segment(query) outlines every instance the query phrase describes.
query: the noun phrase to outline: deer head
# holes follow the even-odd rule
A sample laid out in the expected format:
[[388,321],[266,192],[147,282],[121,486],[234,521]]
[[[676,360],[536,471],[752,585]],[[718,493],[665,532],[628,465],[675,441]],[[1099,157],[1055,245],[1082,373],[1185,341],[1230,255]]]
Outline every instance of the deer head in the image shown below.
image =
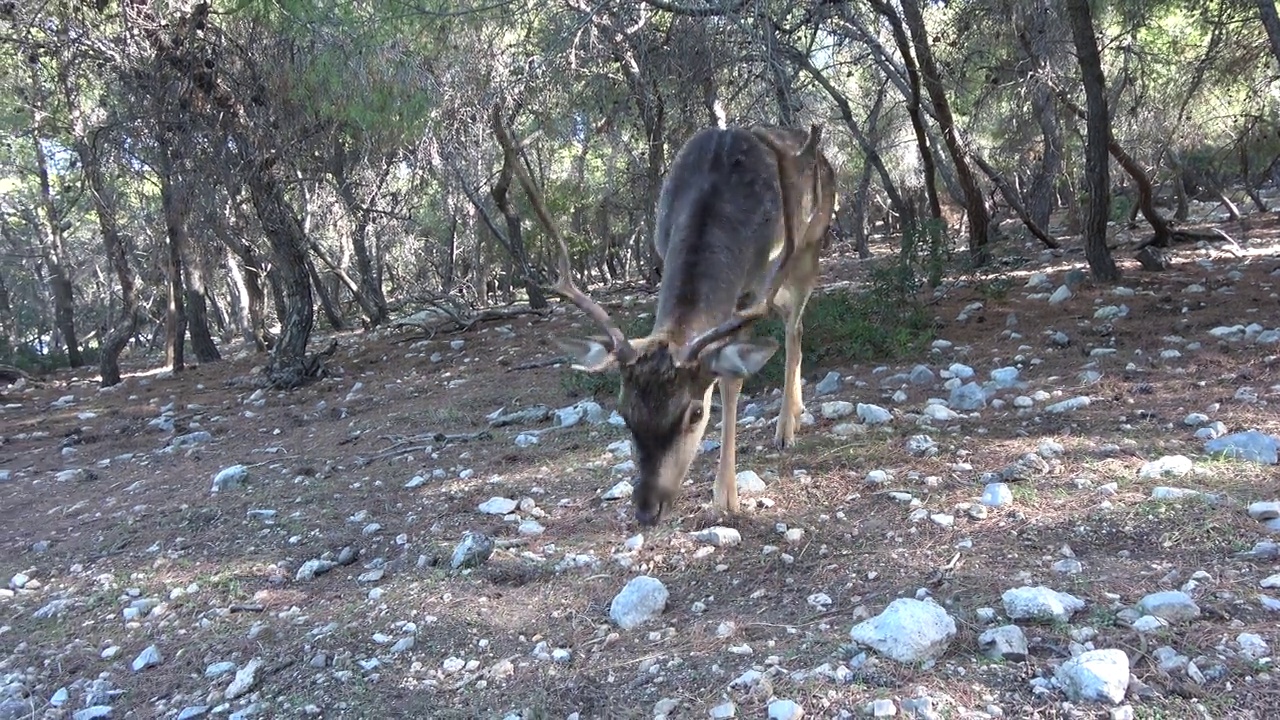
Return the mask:
[[[717,378],[743,378],[759,371],[779,347],[773,340],[748,340],[740,337],[742,329],[767,314],[795,247],[797,203],[789,188],[797,171],[795,165],[815,153],[821,129],[815,125],[799,154],[780,147],[766,135],[755,136],[777,155],[782,190],[783,248],[760,287],[764,288],[752,306],[731,312],[728,320],[695,335],[664,329],[641,339],[629,340],[604,308],[573,284],[567,247],[546,209],[523,164],[515,161],[516,173],[546,231],[560,245],[559,277],[554,290],[578,306],[606,332],[603,338],[557,340],[562,350],[574,360],[574,368],[599,373],[616,367],[622,380],[617,408],[632,434],[638,472],[633,498],[636,520],[643,525],[654,525],[677,498],[699,448],[709,420],[711,396]],[[495,133],[506,152],[515,153],[515,147],[494,110]],[[737,418],[724,418],[725,423],[735,422]],[[666,272],[663,282],[674,275]]]

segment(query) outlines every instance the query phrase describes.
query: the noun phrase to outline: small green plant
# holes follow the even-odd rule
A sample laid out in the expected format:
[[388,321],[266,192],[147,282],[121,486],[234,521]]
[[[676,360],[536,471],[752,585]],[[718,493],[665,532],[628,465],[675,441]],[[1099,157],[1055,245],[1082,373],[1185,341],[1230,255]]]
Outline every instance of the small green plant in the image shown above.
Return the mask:
[[1014,286],[1014,281],[1010,278],[1006,276],[1002,276],[983,281],[978,283],[975,288],[978,293],[988,301],[1003,301],[1007,299],[1009,293]]

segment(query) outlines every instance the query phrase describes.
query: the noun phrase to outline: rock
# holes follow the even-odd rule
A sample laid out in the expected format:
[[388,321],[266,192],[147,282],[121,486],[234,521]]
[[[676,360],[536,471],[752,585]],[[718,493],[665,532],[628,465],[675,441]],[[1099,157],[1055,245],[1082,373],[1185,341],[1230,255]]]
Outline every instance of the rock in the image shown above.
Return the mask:
[[175,448],[206,443],[212,441],[212,434],[206,431],[196,431],[187,434],[176,436],[171,440],[170,445]]
[[856,408],[857,414],[860,420],[867,425],[876,425],[888,423],[892,420],[892,414],[888,410],[876,405],[870,404],[859,403]]
[[1277,463],[1280,450],[1280,439],[1255,430],[1250,430],[1245,432],[1235,433],[1212,439],[1205,443],[1205,452],[1210,455],[1240,459],[1257,463],[1273,465]]
[[1009,388],[1013,387],[1017,384],[1019,376],[1019,369],[1015,367],[1004,367],[995,369],[990,372],[991,379],[998,388]]
[[736,717],[736,706],[731,700],[712,707],[709,711],[709,717],[713,720],[728,720]]
[[718,547],[729,547],[739,545],[742,541],[742,537],[737,529],[721,526],[716,526],[691,533],[691,537],[697,541],[706,543]]
[[483,533],[468,531],[463,536],[453,552],[450,564],[452,569],[456,570],[481,565],[491,556],[494,549],[494,540]]
[[75,711],[72,716],[73,720],[97,720],[111,718],[114,709],[110,706],[104,705],[93,705],[83,709]]
[[558,409],[554,411],[556,423],[556,427],[563,428],[573,427],[582,421],[585,415],[585,411],[580,407],[576,405]]
[[767,713],[769,720],[800,720],[804,715],[803,707],[791,700],[787,699],[776,699],[769,703],[767,709]]
[[632,484],[626,480],[621,480],[601,495],[602,500],[621,500],[631,497],[634,491]]
[[1072,702],[1081,703],[1103,703],[1118,704],[1123,701],[1129,684],[1130,662],[1126,653],[1118,649],[1101,649],[1087,651],[1064,662],[1055,673],[1055,679]]
[[1013,496],[1008,484],[1002,483],[988,483],[985,487],[979,502],[983,505],[995,508],[1008,506],[1013,503]]
[[1202,413],[1191,413],[1183,418],[1183,424],[1192,427],[1198,427],[1209,422],[1209,417]]
[[1006,625],[987,630],[980,634],[978,640],[980,650],[988,657],[995,660],[1006,660],[1014,662],[1021,662],[1026,659],[1028,651],[1027,639],[1021,628],[1016,625]]
[[935,381],[935,375],[931,369],[924,365],[916,365],[908,374],[908,381],[914,385],[928,385]]
[[248,468],[240,463],[223,468],[214,475],[212,482],[211,492],[217,493],[217,492],[233,490],[239,487],[247,480],[249,472]]
[[1158,486],[1152,489],[1151,499],[1165,501],[1179,500],[1202,495],[1200,491],[1191,489],[1162,486]]
[[950,394],[948,404],[953,408],[960,411],[976,411],[986,406],[987,401],[985,392],[981,386],[973,381],[953,389]]
[[1065,285],[1061,285],[1052,293],[1048,299],[1049,304],[1054,305],[1061,304],[1072,297],[1072,290]]
[[973,378],[976,374],[973,368],[962,363],[957,362],[949,366],[947,371],[950,375],[963,381]]
[[1255,520],[1260,522],[1280,518],[1280,501],[1259,501],[1249,505],[1247,511],[1250,517]]
[[616,625],[625,630],[635,629],[660,616],[665,608],[669,594],[662,582],[656,578],[642,575],[634,578],[613,598],[610,607],[610,618]]
[[94,479],[91,472],[83,468],[73,468],[60,471],[56,473],[54,478],[55,482],[66,483],[82,482]]
[[177,715],[176,720],[192,720],[204,717],[208,714],[209,706],[205,705],[185,706]]
[[1157,479],[1171,477],[1181,477],[1191,473],[1193,466],[1192,460],[1182,455],[1162,456],[1156,460],[1145,463],[1139,470],[1138,477],[1145,479]]
[[316,558],[306,561],[300,566],[295,575],[295,581],[306,581],[314,579],[317,576],[329,571],[339,565],[334,561]]
[[1001,596],[1006,614],[1010,619],[1066,622],[1077,612],[1085,607],[1085,601],[1066,593],[1062,593],[1043,586],[1025,586],[1005,591]]
[[1090,406],[1091,400],[1088,396],[1078,396],[1049,405],[1044,408],[1046,412],[1053,414],[1060,414],[1077,410]]
[[935,403],[926,406],[921,412],[935,422],[948,422],[956,419],[960,416],[956,412],[940,404]]
[[879,615],[853,626],[849,634],[853,642],[873,649],[884,656],[904,664],[913,664],[935,659],[945,651],[957,632],[955,622],[943,608],[934,603],[908,598],[899,598],[890,603]]
[[898,710],[892,699],[886,698],[877,698],[864,707],[864,714],[873,718],[880,718],[893,717],[897,715]]
[[825,419],[832,420],[841,419],[852,415],[855,411],[855,407],[852,402],[844,401],[829,401],[823,402],[820,406],[820,413]]
[[32,618],[37,619],[47,619],[61,616],[69,609],[73,606],[74,602],[71,598],[57,598],[50,601],[46,604],[32,613]]
[[1200,616],[1200,609],[1190,596],[1180,591],[1163,591],[1149,594],[1142,598],[1138,604],[1139,610],[1172,623],[1187,622]]
[[1259,582],[1259,586],[1266,589],[1280,589],[1280,573],[1279,573],[1268,576]]
[[767,486],[757,473],[751,470],[744,470],[737,473],[735,480],[738,491],[740,495],[757,495],[763,493],[767,490]]
[[508,498],[495,496],[485,501],[478,506],[478,511],[485,514],[496,515],[506,515],[515,511],[518,506],[518,501]]
[[263,663],[262,659],[255,657],[238,670],[225,692],[226,700],[233,700],[242,696],[249,692],[259,682],[258,671]]
[[1140,633],[1150,633],[1160,630],[1169,626],[1169,622],[1153,615],[1144,615],[1131,622],[1131,628]]
[[938,454],[938,445],[933,439],[927,435],[913,435],[906,440],[905,447],[908,453],[913,457],[930,456]]
[[816,396],[822,396],[834,394],[841,388],[841,377],[839,373],[834,371],[830,371],[815,385],[814,392]]
[[139,672],[147,668],[158,665],[164,661],[157,646],[153,644],[144,649],[131,663],[131,667],[134,672]]
[[229,661],[223,661],[210,664],[205,668],[204,675],[206,679],[215,679],[233,671],[236,669],[236,663]]
[[1252,633],[1241,633],[1237,636],[1236,641],[1240,648],[1240,655],[1250,661],[1257,661],[1268,657],[1270,652],[1267,642],[1259,635]]
[[1064,558],[1055,562],[1051,567],[1054,572],[1065,575],[1075,575],[1083,572],[1083,566],[1081,562],[1074,558]]

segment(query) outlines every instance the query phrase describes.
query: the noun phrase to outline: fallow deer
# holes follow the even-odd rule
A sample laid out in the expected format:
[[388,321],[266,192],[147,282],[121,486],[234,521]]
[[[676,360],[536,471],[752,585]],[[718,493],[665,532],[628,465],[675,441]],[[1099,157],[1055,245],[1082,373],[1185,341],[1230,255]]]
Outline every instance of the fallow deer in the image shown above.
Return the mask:
[[[664,263],[652,333],[641,339],[627,339],[605,310],[572,282],[567,248],[521,161],[513,165],[546,231],[561,245],[557,292],[573,302],[606,331],[608,339],[560,340],[562,347],[583,371],[598,372],[616,366],[622,379],[618,408],[632,435],[639,475],[633,495],[635,517],[642,526],[655,526],[678,497],[709,422],[712,387],[718,380],[722,411],[720,455],[713,493],[713,510],[735,514],[740,511],[736,480],[736,425],[738,400],[744,378],[760,370],[777,349],[776,341],[749,339],[749,325],[775,310],[785,320],[785,375],[783,399],[774,440],[779,449],[791,444],[803,409],[800,384],[802,314],[818,276],[818,255],[834,209],[834,172],[818,148],[822,127],[815,125],[808,132],[780,127],[708,128],[694,134],[675,157],[660,193],[653,242]],[[495,112],[494,125],[506,153],[515,153],[515,147]]]

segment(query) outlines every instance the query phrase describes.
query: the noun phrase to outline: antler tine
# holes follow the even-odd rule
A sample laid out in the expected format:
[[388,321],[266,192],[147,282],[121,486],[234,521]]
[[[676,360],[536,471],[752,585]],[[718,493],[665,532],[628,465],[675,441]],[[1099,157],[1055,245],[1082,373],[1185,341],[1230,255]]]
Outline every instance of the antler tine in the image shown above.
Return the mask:
[[621,362],[626,363],[635,359],[636,352],[619,327],[614,323],[606,310],[573,283],[568,246],[546,209],[541,196],[518,155],[515,144],[502,121],[500,104],[496,103],[492,106],[491,119],[494,132],[504,152],[504,158],[511,166],[532,205],[536,215],[546,231],[556,242],[560,251],[558,270],[559,277],[552,289],[575,304],[605,330],[611,340],[613,352]]
[[752,133],[776,155],[779,173],[784,231],[783,248],[778,261],[772,268],[764,284],[765,292],[753,305],[737,312],[728,320],[696,337],[685,345],[681,352],[681,363],[691,363],[710,345],[731,335],[751,323],[766,316],[778,291],[779,280],[785,277],[790,261],[795,252],[797,231],[795,224],[799,211],[793,189],[795,181],[794,159],[815,153],[823,127],[815,123],[810,129],[808,137],[798,153],[793,153],[779,144],[766,132]]

